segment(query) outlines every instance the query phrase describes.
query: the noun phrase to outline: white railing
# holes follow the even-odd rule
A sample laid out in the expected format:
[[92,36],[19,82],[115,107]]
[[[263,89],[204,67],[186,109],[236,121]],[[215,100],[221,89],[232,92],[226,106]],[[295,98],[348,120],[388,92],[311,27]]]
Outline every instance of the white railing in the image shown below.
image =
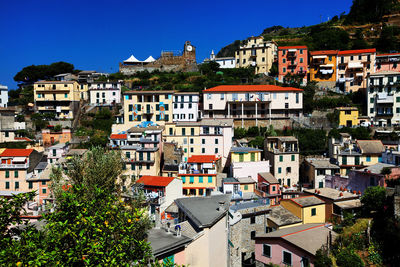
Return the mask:
[[28,168],[29,164],[0,164],[0,168],[6,168],[4,169],[11,168]]

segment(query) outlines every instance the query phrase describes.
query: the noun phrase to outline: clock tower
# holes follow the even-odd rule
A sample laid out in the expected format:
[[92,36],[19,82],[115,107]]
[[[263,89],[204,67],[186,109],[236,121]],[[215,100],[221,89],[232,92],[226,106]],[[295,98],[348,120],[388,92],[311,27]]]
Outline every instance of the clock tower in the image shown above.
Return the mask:
[[186,41],[184,45],[184,50],[182,55],[186,64],[191,64],[196,63],[196,57],[195,48],[191,43],[190,41]]

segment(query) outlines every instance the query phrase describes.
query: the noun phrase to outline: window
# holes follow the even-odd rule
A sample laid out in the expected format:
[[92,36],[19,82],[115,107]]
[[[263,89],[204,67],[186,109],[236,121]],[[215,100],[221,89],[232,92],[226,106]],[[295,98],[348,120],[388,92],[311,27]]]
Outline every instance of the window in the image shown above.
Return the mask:
[[46,185],[46,181],[42,181],[42,185]]
[[350,56],[350,59],[351,61],[354,60],[354,56]]
[[292,254],[290,252],[284,251],[283,250],[283,255],[282,262],[287,265],[291,266],[292,264]]
[[194,148],[192,146],[190,149],[191,154],[192,153],[194,152]]
[[239,162],[243,162],[244,160],[244,154],[239,154]]
[[278,182],[281,186],[282,182],[282,179],[278,179]]
[[271,246],[266,244],[263,244],[263,256],[271,258]]
[[312,208],[311,211],[311,216],[316,216],[316,208]]
[[146,169],[149,170],[150,168],[150,164],[146,164]]
[[182,136],[185,136],[186,134],[186,129],[184,128],[182,128]]
[[194,144],[194,139],[192,138],[190,138],[190,144]]
[[256,235],[256,231],[251,231],[251,239],[254,240]]
[[282,168],[280,167],[278,167],[278,172],[279,174],[282,173]]
[[205,139],[202,139],[202,144],[205,144]]
[[186,181],[186,177],[184,175],[182,178],[182,183],[185,183]]
[[283,59],[283,63],[286,63],[286,59],[284,57]]
[[216,137],[215,142],[215,144],[218,144],[218,139]]
[[173,135],[173,128],[169,128],[169,135]]
[[47,189],[45,188],[42,189],[42,194],[46,194],[47,193]]
[[18,178],[18,171],[16,171],[18,170],[14,171],[14,177],[17,178]]
[[303,63],[303,58],[300,58],[300,63]]
[[248,185],[244,185],[244,190],[248,190]]
[[288,109],[289,107],[289,103],[285,103],[285,109]]
[[218,154],[218,148],[215,148],[215,154]]
[[280,155],[279,157],[279,161],[282,162],[283,162],[283,155]]
[[287,167],[286,170],[287,173],[291,173],[291,167]]
[[396,97],[396,102],[400,102],[400,97]]
[[300,49],[300,54],[303,54],[303,49]]
[[221,93],[220,98],[220,100],[224,100],[224,93]]
[[296,102],[298,105],[299,101],[299,93],[296,93]]
[[251,161],[254,162],[255,160],[255,153],[251,153]]
[[203,183],[203,176],[199,176],[199,183]]
[[302,257],[301,263],[301,267],[306,267],[310,266],[310,263],[308,258],[304,257]]
[[131,164],[131,170],[135,170],[135,164]]
[[10,186],[9,182],[5,182],[5,189],[9,189],[10,187]]
[[212,176],[208,176],[208,183],[213,183],[213,181]]
[[33,188],[33,182],[29,181],[28,184],[28,188],[31,189]]
[[295,161],[295,155],[291,155],[291,161]]
[[366,160],[367,162],[371,162],[371,156],[366,156]]
[[191,136],[194,136],[195,134],[195,129],[193,128],[191,128]]
[[289,94],[287,93],[285,93],[285,100],[288,100],[289,96]]
[[202,148],[202,152],[204,155],[205,151],[205,148]]
[[319,188],[323,188],[323,181],[320,181],[319,184]]
[[19,189],[19,182],[15,182],[15,189]]
[[126,158],[130,159],[130,152],[126,152]]
[[250,224],[255,224],[255,216],[251,216],[253,217],[250,217]]
[[194,183],[194,176],[190,176],[189,181],[189,183]]
[[370,108],[370,113],[374,113],[374,108]]
[[283,73],[287,72],[286,71],[286,68],[284,66],[283,68]]
[[65,93],[65,98],[68,98],[68,93]]

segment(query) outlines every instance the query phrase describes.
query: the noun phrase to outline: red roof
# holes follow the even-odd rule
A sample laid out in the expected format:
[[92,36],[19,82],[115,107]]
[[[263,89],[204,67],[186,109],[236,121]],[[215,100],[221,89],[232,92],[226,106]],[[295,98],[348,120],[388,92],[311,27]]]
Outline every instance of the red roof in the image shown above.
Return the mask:
[[290,87],[284,87],[273,85],[222,85],[203,90],[203,92],[250,92],[269,91],[303,91],[302,89]]
[[301,46],[282,46],[278,47],[279,50],[284,49],[307,49],[307,46],[303,45],[299,45]]
[[143,185],[149,186],[153,186],[164,187],[174,180],[174,177],[153,176],[143,176],[138,180],[137,179],[136,183],[145,184]]
[[338,53],[338,50],[324,50],[320,51],[310,51],[310,55],[333,55]]
[[217,159],[218,158],[214,155],[192,155],[192,156],[188,158],[187,162],[190,163],[212,163],[216,161]]
[[127,134],[111,134],[110,139],[127,139]]
[[400,56],[400,53],[386,53],[384,54],[379,54],[375,55],[378,57],[383,56]]
[[33,149],[6,149],[2,154],[1,152],[0,157],[28,157],[33,151]]
[[376,49],[374,48],[370,49],[365,49],[353,50],[349,50],[339,51],[338,54],[341,55],[355,54],[370,53],[376,53]]

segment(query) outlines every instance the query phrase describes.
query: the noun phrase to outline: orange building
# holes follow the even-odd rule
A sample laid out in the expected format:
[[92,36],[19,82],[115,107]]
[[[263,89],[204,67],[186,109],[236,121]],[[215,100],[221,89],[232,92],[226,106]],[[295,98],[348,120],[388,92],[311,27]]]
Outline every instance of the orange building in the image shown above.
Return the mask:
[[285,83],[289,82],[289,77],[293,75],[297,75],[302,78],[301,81],[302,85],[307,83],[308,58],[308,51],[307,46],[282,46],[278,48],[278,62],[279,74],[278,78],[280,82],[284,82]]
[[46,129],[42,130],[42,135],[43,145],[46,146],[50,146],[56,143],[65,143],[70,142],[70,141],[72,138],[72,134],[70,129],[62,129],[62,131],[60,132],[54,132],[49,129]]
[[318,82],[318,85],[321,87],[336,88],[336,81],[337,73],[336,71],[338,50],[326,50],[324,51],[310,51],[310,56],[309,60],[310,64],[309,69],[309,80]]

